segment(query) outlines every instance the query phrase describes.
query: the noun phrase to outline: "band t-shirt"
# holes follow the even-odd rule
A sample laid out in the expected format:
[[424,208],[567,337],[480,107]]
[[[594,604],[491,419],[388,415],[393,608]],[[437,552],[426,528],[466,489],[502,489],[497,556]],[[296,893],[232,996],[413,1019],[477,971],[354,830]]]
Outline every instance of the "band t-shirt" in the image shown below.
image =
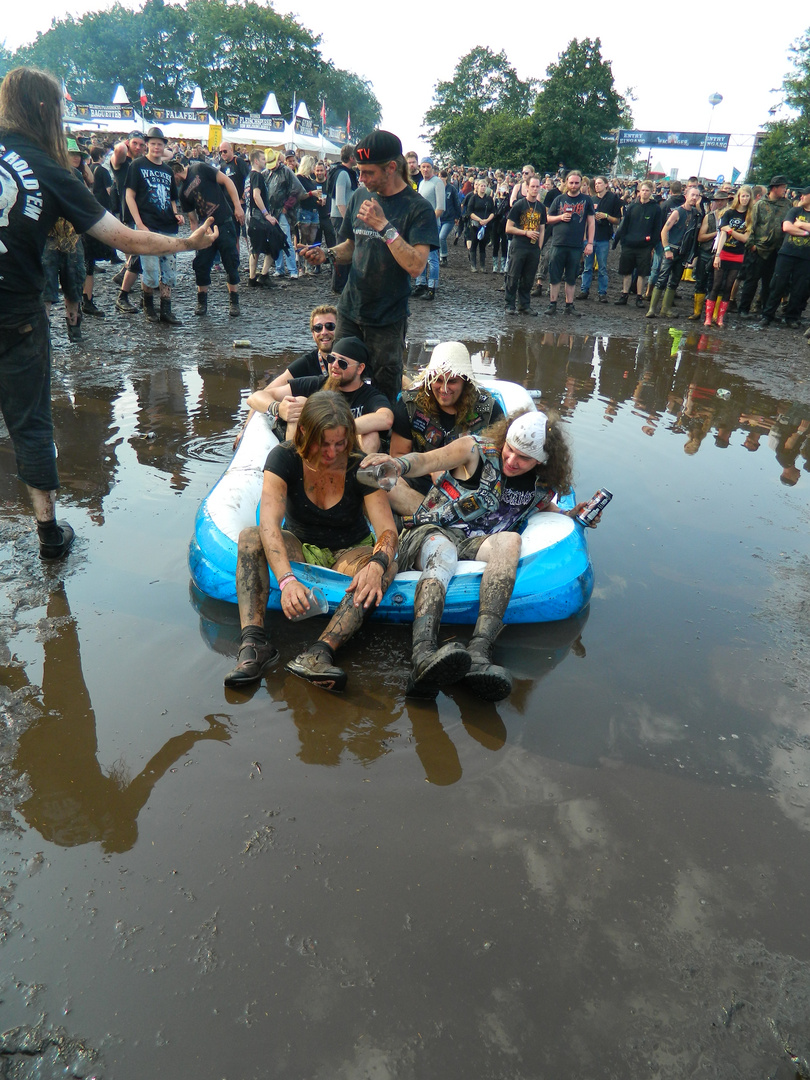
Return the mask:
[[[369,383],[364,382],[358,389],[349,392],[337,391],[343,394],[355,419],[376,412],[381,409],[391,407],[387,398]],[[327,374],[319,376],[307,376],[293,379],[289,385],[291,391],[294,396],[308,397],[322,389],[328,378]]]
[[[810,237],[801,237],[786,233],[782,246],[779,250],[779,254],[804,259],[810,259]],[[804,209],[799,206],[792,208],[787,214],[785,220],[794,223],[800,223],[806,225],[810,222],[810,209]]]
[[554,199],[549,210],[550,216],[558,216],[567,212],[572,214],[570,221],[555,222],[552,240],[554,246],[560,246],[581,248],[585,241],[585,231],[587,218],[594,216],[594,207],[590,197],[581,192],[575,195],[560,194]]
[[[742,262],[744,257],[745,242],[737,239],[726,233],[721,257],[721,261]],[[736,232],[746,232],[746,220],[744,211],[736,210],[730,207],[723,211],[719,218],[718,227],[729,226]]]
[[[547,212],[539,198],[533,203],[524,197],[516,201],[509,212],[507,220],[512,222],[516,227],[522,230],[538,231],[547,223]],[[537,241],[522,235],[508,234],[510,244],[514,244],[517,249],[526,249],[537,248]]]
[[126,184],[128,190],[133,190],[142,222],[148,230],[175,236],[179,227],[172,208],[172,201],[177,202],[178,196],[177,188],[173,173],[169,167],[162,164],[155,164],[145,157],[141,157],[130,163]]
[[22,135],[0,131],[0,326],[7,328],[20,326],[43,310],[42,292],[44,285],[42,254],[47,237],[58,218],[66,218],[80,235],[104,218],[105,211],[86,186],[72,170],[67,170]]
[[287,486],[285,528],[294,534],[301,542],[335,551],[358,545],[369,535],[370,529],[364,513],[364,499],[370,489],[357,481],[357,470],[363,455],[356,454],[348,463],[343,496],[337,504],[327,509],[320,508],[308,498],[304,489],[303,460],[290,442],[286,442],[273,448],[268,455],[264,468],[284,481]]
[[431,250],[438,250],[438,228],[434,211],[428,202],[407,184],[402,191],[390,196],[382,196],[361,187],[351,196],[339,235],[340,241],[353,240],[355,247],[347,283],[338,305],[339,311],[352,321],[361,325],[384,326],[406,318],[411,286],[411,275],[398,264],[381,234],[360,219],[357,212],[365,201],[374,200],[380,204],[383,215],[409,245],[425,245]]
[[205,162],[193,162],[189,164],[186,179],[181,181],[176,177],[181,205],[187,212],[194,211],[202,223],[209,217],[213,217],[215,225],[230,224],[233,219],[233,205],[224,186],[217,182],[218,171]]

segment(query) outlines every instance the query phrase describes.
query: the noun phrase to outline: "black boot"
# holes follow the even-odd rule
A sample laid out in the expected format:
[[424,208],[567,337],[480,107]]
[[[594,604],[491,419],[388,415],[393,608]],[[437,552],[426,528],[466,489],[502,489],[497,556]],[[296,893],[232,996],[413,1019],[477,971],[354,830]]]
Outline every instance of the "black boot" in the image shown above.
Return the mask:
[[438,648],[438,635],[445,598],[445,589],[436,579],[421,579],[417,586],[414,604],[412,670],[406,689],[406,695],[431,698],[435,698],[440,690],[462,679],[470,667],[470,656],[460,643],[452,641]]
[[75,323],[71,323],[69,319],[67,319],[67,330],[68,340],[72,343],[76,343],[81,342],[82,338],[81,329],[81,316],[80,314]]
[[138,309],[131,303],[128,292],[121,290],[115,303],[115,307],[118,312],[125,314],[136,314]]
[[230,317],[237,317],[241,314],[239,298],[239,294],[234,292],[229,292],[229,308],[228,313]]
[[144,293],[142,297],[143,310],[147,320],[153,323],[157,323],[159,321],[159,316],[155,309],[154,302],[154,298],[153,294]]
[[208,307],[208,293],[198,290],[197,297],[197,302],[194,313],[195,316],[203,316],[207,315]]
[[620,296],[614,303],[615,306],[626,306],[628,302],[629,298],[629,293],[622,292]]
[[75,538],[74,530],[69,524],[58,525],[55,520],[49,522],[37,524],[41,558],[48,560],[55,560],[64,557],[69,551]]
[[475,625],[473,637],[468,648],[472,663],[468,673],[462,678],[462,685],[484,700],[491,701],[499,701],[507,697],[511,692],[513,684],[511,675],[507,669],[492,663],[491,654],[494,642],[504,625],[500,618],[490,615],[480,615]]
[[182,321],[175,317],[172,312],[171,305],[171,299],[168,297],[160,297],[160,314],[159,318],[160,322],[166,323],[172,326],[183,326]]
[[266,669],[279,660],[279,653],[272,644],[267,641],[264,631],[258,627],[250,626],[243,629],[236,665],[224,678],[224,686],[229,687],[240,687],[250,685],[260,680]]
[[84,314],[102,318],[106,315],[102,310],[98,308],[94,301],[93,297],[83,294],[81,309]]

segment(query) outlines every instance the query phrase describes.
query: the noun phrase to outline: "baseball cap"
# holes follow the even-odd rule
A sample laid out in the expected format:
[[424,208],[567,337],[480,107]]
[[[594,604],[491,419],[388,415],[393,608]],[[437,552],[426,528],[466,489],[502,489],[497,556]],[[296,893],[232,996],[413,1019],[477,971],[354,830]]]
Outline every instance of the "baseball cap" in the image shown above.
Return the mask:
[[378,128],[356,144],[355,151],[355,156],[359,164],[385,164],[402,155],[402,146],[401,141],[395,134]]

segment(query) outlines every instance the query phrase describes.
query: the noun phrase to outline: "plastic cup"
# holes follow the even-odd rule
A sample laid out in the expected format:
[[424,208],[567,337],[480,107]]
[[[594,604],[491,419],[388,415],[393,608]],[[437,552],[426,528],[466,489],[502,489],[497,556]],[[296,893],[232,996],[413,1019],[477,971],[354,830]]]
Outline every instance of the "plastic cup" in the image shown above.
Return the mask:
[[329,607],[328,602],[323,591],[316,587],[312,587],[307,592],[307,599],[310,606],[306,611],[291,618],[291,621],[302,621],[314,616],[328,613]]

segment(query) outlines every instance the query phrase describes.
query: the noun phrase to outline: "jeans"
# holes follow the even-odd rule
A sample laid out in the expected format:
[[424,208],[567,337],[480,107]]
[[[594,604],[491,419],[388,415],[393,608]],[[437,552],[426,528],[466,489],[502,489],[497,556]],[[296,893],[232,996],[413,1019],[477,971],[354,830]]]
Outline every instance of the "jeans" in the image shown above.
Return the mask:
[[531,291],[540,258],[540,248],[536,245],[516,244],[513,240],[510,244],[509,259],[509,266],[505,281],[506,303],[507,310],[514,310],[516,298],[519,310],[529,310],[531,302]]
[[211,268],[215,260],[215,256],[219,254],[223,266],[226,272],[228,284],[234,286],[239,285],[239,258],[236,227],[235,222],[229,221],[218,226],[219,230],[219,235],[216,241],[208,248],[198,250],[192,263],[197,286],[208,287],[211,283]]
[[610,240],[594,241],[592,254],[585,256],[584,267],[581,280],[581,288],[583,293],[587,293],[590,289],[592,282],[595,257],[598,264],[598,291],[600,295],[606,295],[608,287],[608,272],[607,267],[610,244]]
[[427,284],[431,289],[437,286],[439,278],[439,254],[438,250],[431,250],[428,256],[428,260],[425,269],[416,280],[415,285],[423,285]]
[[789,293],[784,312],[787,321],[798,321],[801,317],[810,294],[810,260],[781,253],[777,255],[774,272],[770,284],[767,303],[762,309],[762,318],[769,321],[773,319],[783,297]]
[[43,310],[21,326],[8,329],[0,327],[0,408],[14,449],[19,479],[31,487],[44,491],[56,490],[59,485],[53,436],[50,389],[51,372],[49,322]]
[[366,369],[366,373],[371,376],[373,383],[389,400],[393,404],[401,394],[405,337],[407,325],[407,318],[401,319],[394,323],[382,326],[365,326],[355,322],[338,310],[335,339],[339,340],[345,336],[357,336],[365,343],[371,355],[371,363]]
[[441,223],[439,229],[439,253],[441,258],[448,258],[447,238],[454,228],[455,221],[451,220],[446,222]]
[[286,254],[283,250],[278,256],[275,263],[275,269],[278,274],[282,273],[285,268],[285,259],[287,269],[290,274],[297,273],[297,267],[295,251],[290,225],[285,214],[281,213],[278,217],[278,223],[287,238],[289,250]]

